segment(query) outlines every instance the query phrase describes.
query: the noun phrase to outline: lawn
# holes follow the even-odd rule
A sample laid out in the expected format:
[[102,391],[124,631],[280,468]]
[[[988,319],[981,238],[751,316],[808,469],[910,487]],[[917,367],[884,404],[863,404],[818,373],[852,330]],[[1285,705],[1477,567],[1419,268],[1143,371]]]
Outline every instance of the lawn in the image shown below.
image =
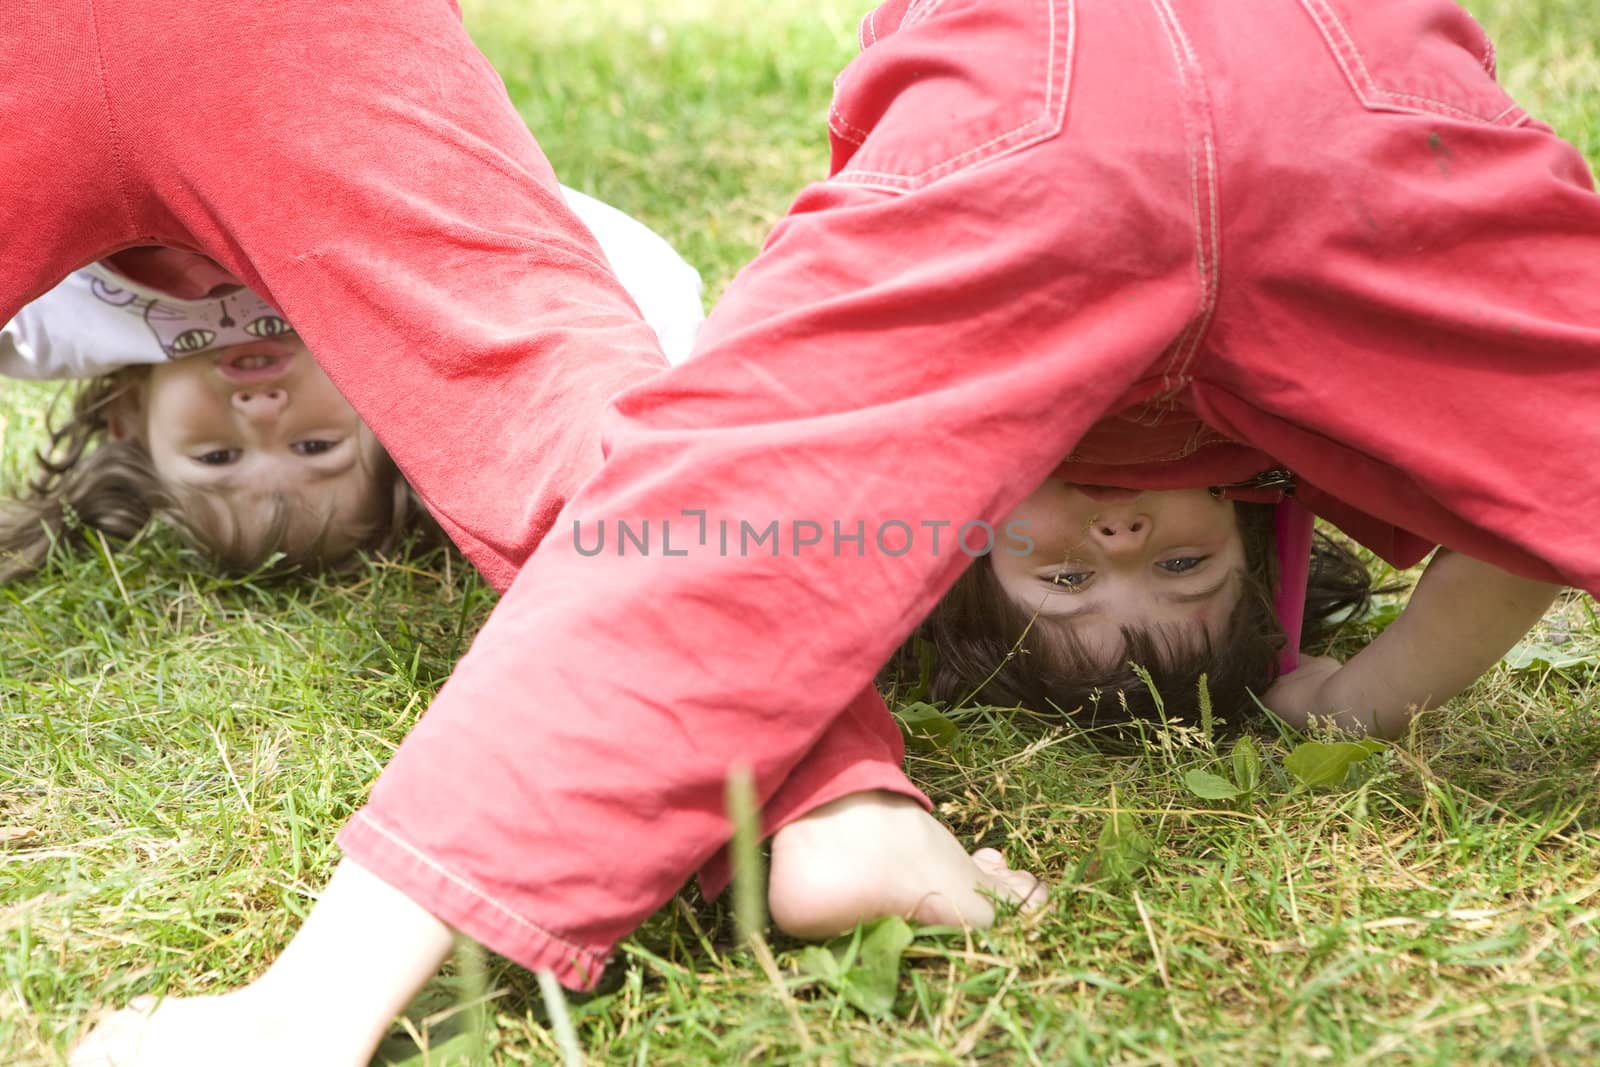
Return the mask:
[[[731,905],[685,893],[622,946],[602,993],[555,1003],[555,1022],[533,975],[466,951],[422,997],[384,1053],[394,1062],[544,1063],[580,1050],[591,1063],[1077,1064],[1584,1063],[1600,1059],[1600,623],[1588,598],[1574,596],[1551,613],[1533,648],[1331,787],[1305,788],[1284,762],[1296,740],[1262,732],[1254,788],[1230,799],[1201,799],[1196,771],[1237,779],[1231,750],[1192,730],[1155,731],[1132,751],[1109,755],[1069,731],[1038,731],[993,708],[944,709],[961,733],[914,740],[911,770],[963,838],[997,846],[1059,887],[1047,909],[979,933],[918,933],[889,985],[859,970],[830,982],[816,953],[776,937],[771,975],[736,940]],[[369,565],[350,577],[285,583],[217,578],[197,569],[171,537],[152,533],[127,550],[55,561],[46,572],[0,593],[0,1064],[55,1064],[91,1012],[141,993],[213,992],[256,976],[288,940],[338,858],[332,841],[492,606],[492,594],[456,559],[437,553]],[[726,0],[464,0],[468,22],[565,181],[633,213],[668,237],[720,292],[803,182],[823,174],[829,80],[853,50],[856,4],[845,0],[765,0],[728,17]],[[1600,164],[1600,11],[1591,0],[1474,0],[1471,6],[1499,41],[1502,80]],[[5,470],[15,475],[38,437],[49,389],[8,384],[0,398]],[[1352,623],[1340,647],[1350,649],[1376,622]]]

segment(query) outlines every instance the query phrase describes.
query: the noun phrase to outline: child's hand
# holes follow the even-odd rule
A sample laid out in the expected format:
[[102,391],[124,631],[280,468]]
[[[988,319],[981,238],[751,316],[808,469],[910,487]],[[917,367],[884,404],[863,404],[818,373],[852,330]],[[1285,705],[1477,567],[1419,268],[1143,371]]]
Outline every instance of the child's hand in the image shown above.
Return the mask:
[[1295,669],[1277,679],[1262,698],[1263,702],[1273,713],[1298,730],[1305,730],[1313,718],[1325,715],[1332,710],[1327,698],[1327,683],[1343,666],[1339,661],[1330,657],[1301,655]]
[[1560,588],[1513,576],[1462,554],[1441,549],[1429,563],[1401,616],[1345,664],[1314,656],[1270,687],[1262,702],[1288,722],[1301,730],[1314,718],[1349,732],[1387,738],[1403,736],[1414,715],[1454,697],[1488,669],[1539,619]]

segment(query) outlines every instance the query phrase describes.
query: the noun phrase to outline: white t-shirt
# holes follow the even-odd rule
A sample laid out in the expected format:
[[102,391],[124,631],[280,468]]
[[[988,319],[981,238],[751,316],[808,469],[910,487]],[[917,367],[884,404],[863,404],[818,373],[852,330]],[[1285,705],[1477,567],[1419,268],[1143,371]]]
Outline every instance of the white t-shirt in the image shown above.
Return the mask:
[[[0,329],[0,375],[29,379],[89,378],[134,364],[155,363],[259,338],[288,333],[292,328],[264,301],[247,289],[222,297],[184,301],[143,287],[95,262],[71,274],[56,287],[23,308],[13,320]],[[620,210],[577,191],[561,187],[569,206],[592,232],[610,264],[658,338],[668,360],[676,365],[688,356],[703,318],[701,277],[661,236]]]

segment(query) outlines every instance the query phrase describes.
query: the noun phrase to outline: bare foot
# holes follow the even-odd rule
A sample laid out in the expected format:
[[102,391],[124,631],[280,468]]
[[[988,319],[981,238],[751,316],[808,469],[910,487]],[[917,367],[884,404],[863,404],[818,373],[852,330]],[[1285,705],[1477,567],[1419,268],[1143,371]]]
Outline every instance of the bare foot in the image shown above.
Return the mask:
[[817,940],[834,936],[861,922],[896,914],[924,924],[987,926],[994,920],[993,899],[1034,907],[1043,904],[1047,888],[1031,873],[1010,869],[999,851],[983,848],[969,855],[949,831],[911,799],[884,792],[851,795],[826,805],[779,831],[773,841],[768,904],[776,926],[794,936]]
[[342,862],[300,932],[266,974],[249,985],[225,995],[163,1000],[145,997],[101,1020],[68,1056],[71,1067],[247,1067],[291,1064],[319,1067],[363,1067],[396,1014],[435,971],[453,943],[450,929],[414,902],[348,858]]
[[249,988],[225,995],[158,1000],[141,996],[124,1009],[105,1016],[69,1053],[69,1067],[208,1067],[224,1062],[241,1067],[253,1065],[365,1063],[361,1058],[340,1059],[293,1020],[275,1011]]

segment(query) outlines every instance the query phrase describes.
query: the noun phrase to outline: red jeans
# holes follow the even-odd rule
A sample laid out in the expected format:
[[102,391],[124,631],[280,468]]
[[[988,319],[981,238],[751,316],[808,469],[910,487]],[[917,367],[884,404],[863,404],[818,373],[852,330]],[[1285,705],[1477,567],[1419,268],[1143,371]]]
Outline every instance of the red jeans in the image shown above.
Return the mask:
[[572,490],[598,463],[598,417],[616,391],[657,374],[665,361],[600,252],[559,198],[553,175],[489,64],[469,41],[452,0],[400,0],[378,4],[154,0],[20,0],[6,5],[7,62],[0,64],[0,124],[5,140],[0,218],[8,252],[0,261],[0,322],[76,267],[129,245],[165,245],[206,253],[284,312],[459,545],[498,587],[508,584]]
[[[1342,17],[1324,0],[900,0],[867,21],[864,54],[841,75],[833,120],[836,174],[807,190],[707,323],[697,359],[621,396],[607,424],[608,463],[573,498],[341,839],[350,855],[474,938],[575,985],[593,979],[610,948],[726,840],[722,782],[733,764],[750,766],[773,823],[843,790],[896,786],[893,729],[868,685],[875,669],[969,562],[956,532],[980,539],[1112,413],[1152,432],[1192,415],[1220,437],[1157,450],[1123,485],[1199,484],[1268,456],[1296,470],[1307,502],[1401,562],[1439,541],[1525,574],[1600,589],[1600,472],[1600,206],[1578,154],[1514,109],[1486,73],[1486,44],[1443,0],[1375,0]],[[642,333],[555,210],[532,148],[504,122],[467,123],[499,97],[491,79],[437,18],[415,37],[349,32],[351,70],[319,63],[333,91],[281,88],[327,127],[309,145],[257,116],[275,101],[251,96],[200,152],[194,123],[150,122],[156,160],[189,153],[155,215],[280,304],[483,565],[514,567],[543,530],[581,460],[555,466],[597,403],[589,390],[565,404],[563,379],[599,359],[615,388],[653,362]],[[27,242],[78,242],[52,264],[56,274],[145,229],[91,240],[43,194],[19,217],[3,217]],[[108,165],[139,145],[111,140],[88,168],[40,171],[112,219],[125,219],[129,186],[107,183]],[[467,456],[432,454],[487,409],[506,421],[503,437]],[[337,53],[347,19],[399,20],[392,7],[317,16],[294,10]],[[169,47],[176,11],[152,29],[171,66],[139,56],[138,70],[183,70],[192,39]],[[291,170],[252,184],[231,166],[259,146]],[[83,96],[76,121],[101,130],[100,98]],[[74,53],[41,69],[95,72]],[[477,199],[512,205],[486,227]],[[504,263],[468,286],[480,257]],[[185,100],[227,80],[198,77]],[[441,153],[425,166],[401,144]],[[402,55],[420,76],[394,77]]]
[[[163,245],[206,253],[285,313],[459,545],[497,588],[504,589],[545,534],[568,496],[599,465],[601,416],[614,395],[665,367],[656,343],[591,239],[557,195],[554,177],[489,65],[465,35],[451,0],[394,0],[381,4],[157,0],[24,0],[6,7],[7,62],[0,64],[0,171],[0,226],[9,254],[0,258],[0,322],[76,267],[131,245]],[[870,693],[852,714],[836,715],[765,812],[772,827],[811,805],[851,792],[882,788],[921,798],[900,771],[900,734]],[[489,906],[481,923],[430,901],[445,918],[532,965],[540,961],[490,929],[522,927]],[[502,708],[484,708],[483,726],[513,752],[534,739],[519,724],[506,736]],[[472,834],[487,856],[510,856],[485,823]],[[393,874],[395,859],[372,858],[372,866],[425,899],[420,888]],[[518,671],[513,697],[543,683]],[[510,823],[528,814],[513,800]]]
[[[568,982],[591,978],[609,946],[661,903],[726,836],[721,783],[730,764],[749,764],[764,795],[774,792],[841,713],[879,714],[865,691],[873,671],[969,562],[941,522],[999,521],[1111,412],[1161,429],[1191,414],[1234,445],[1186,439],[1119,484],[1192,485],[1243,477],[1269,456],[1300,475],[1303,499],[1402,563],[1439,541],[1521,573],[1600,589],[1600,469],[1600,205],[1579,155],[1507,101],[1486,70],[1487,45],[1462,12],[1438,0],[1369,3],[1342,19],[1323,0],[953,0],[900,2],[867,19],[864,52],[840,77],[832,120],[835,175],[807,189],[707,322],[695,360],[623,396],[607,428],[608,463],[575,497],[341,840],[349,852],[455,924],[528,965],[553,968]],[[649,550],[616,538],[618,521],[655,530]],[[742,536],[780,520],[776,555]],[[595,554],[601,521],[614,536]]]

